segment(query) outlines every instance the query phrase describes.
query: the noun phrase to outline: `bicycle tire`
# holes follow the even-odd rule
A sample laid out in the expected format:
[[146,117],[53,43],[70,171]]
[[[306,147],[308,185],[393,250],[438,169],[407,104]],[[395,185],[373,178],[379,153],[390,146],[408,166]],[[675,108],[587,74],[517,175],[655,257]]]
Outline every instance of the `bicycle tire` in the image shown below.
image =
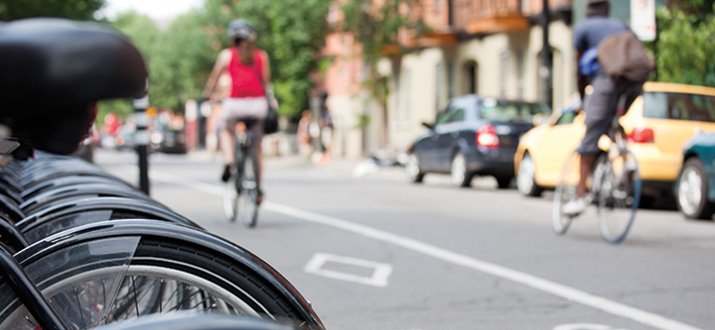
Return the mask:
[[238,201],[238,194],[237,190],[239,179],[236,174],[232,174],[226,184],[224,188],[223,197],[223,205],[224,215],[226,219],[230,222],[235,222],[237,217]]
[[[56,309],[65,323],[81,330],[141,316],[172,313],[176,311],[234,315],[246,315],[284,322],[321,330],[322,325],[305,300],[278,273],[252,254],[203,231],[156,221],[123,220],[77,228],[74,238],[53,244],[59,237],[49,238],[18,253],[16,257],[33,281]],[[37,325],[3,279],[0,286],[0,318],[0,328],[35,329]]]
[[552,228],[556,234],[563,235],[567,232],[575,216],[563,214],[562,207],[568,202],[576,198],[577,190],[577,186],[579,175],[579,162],[580,156],[578,152],[574,150],[567,157],[561,170],[558,183],[555,189],[552,205]]
[[259,187],[258,183],[259,171],[257,155],[254,147],[249,144],[243,152],[243,158],[241,162],[242,166],[239,168],[240,176],[240,187],[237,198],[238,217],[247,228],[253,228],[257,225],[259,207],[258,198],[258,193]]
[[[637,159],[631,151],[625,149],[618,152],[610,152],[605,165],[605,171],[600,178],[594,178],[594,184],[598,192],[598,216],[599,228],[602,238],[612,244],[622,243],[633,224],[639,204],[642,184]],[[622,173],[627,174],[622,177]]]

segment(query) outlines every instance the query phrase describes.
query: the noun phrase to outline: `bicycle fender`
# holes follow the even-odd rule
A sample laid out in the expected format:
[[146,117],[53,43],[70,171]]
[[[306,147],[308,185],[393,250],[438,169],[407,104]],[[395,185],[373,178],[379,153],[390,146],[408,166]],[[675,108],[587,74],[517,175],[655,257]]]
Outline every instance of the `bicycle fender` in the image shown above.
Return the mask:
[[138,220],[119,220],[105,221],[77,227],[57,234],[41,240],[18,252],[15,257],[21,264],[25,265],[42,258],[52,252],[83,242],[102,239],[124,237],[156,237],[170,239],[207,248],[221,254],[233,262],[243,265],[268,283],[298,310],[303,318],[309,321],[314,328],[324,329],[323,324],[308,302],[289,281],[270,265],[246,249],[225,239],[205,231],[177,224],[154,220],[136,219]]

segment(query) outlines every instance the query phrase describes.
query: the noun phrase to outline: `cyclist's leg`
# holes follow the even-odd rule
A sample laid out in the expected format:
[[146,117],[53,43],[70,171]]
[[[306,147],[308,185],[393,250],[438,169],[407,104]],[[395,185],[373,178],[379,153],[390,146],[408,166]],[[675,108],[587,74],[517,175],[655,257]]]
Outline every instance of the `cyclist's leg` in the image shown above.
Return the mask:
[[264,123],[263,119],[258,119],[251,125],[250,129],[252,136],[252,145],[255,151],[255,155],[257,162],[256,177],[259,189],[258,199],[258,203],[261,203],[263,198],[262,181],[263,168],[262,145],[262,141],[264,133],[263,130]]
[[[235,140],[234,135],[234,131],[235,121],[231,120],[226,120],[224,126],[221,130],[219,134],[219,143],[225,162],[225,166],[222,175],[222,181],[227,181],[230,175],[230,166],[235,163],[234,150]],[[232,121],[234,124],[231,124]]]
[[586,125],[586,132],[581,144],[577,150],[581,155],[579,175],[579,180],[577,188],[577,199],[564,205],[564,212],[568,214],[577,214],[583,211],[586,205],[585,198],[587,190],[586,184],[588,177],[592,172],[596,157],[599,151],[598,142],[601,136],[607,132],[609,128],[615,112],[615,106],[616,84],[610,77],[597,77],[592,81],[593,92],[586,100],[584,108],[587,112],[585,123]]

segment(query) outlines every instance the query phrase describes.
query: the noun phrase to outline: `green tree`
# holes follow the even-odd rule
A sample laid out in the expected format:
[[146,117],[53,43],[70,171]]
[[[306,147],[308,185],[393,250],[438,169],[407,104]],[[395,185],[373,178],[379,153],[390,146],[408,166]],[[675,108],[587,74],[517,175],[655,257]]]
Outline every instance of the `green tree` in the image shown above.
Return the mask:
[[681,0],[678,6],[662,7],[657,10],[658,39],[654,46],[657,57],[657,69],[659,81],[691,84],[715,87],[715,64],[712,60],[712,54],[715,54],[715,16],[715,0]]
[[78,20],[93,20],[93,14],[105,4],[105,0],[0,0],[0,21],[8,21],[25,18],[34,17],[57,17]]
[[183,104],[189,99],[195,99],[200,97],[212,66],[214,58],[212,54],[211,39],[206,36],[202,25],[203,17],[199,12],[194,11],[178,17],[161,35],[155,46],[153,56],[150,60],[150,86],[149,98],[151,104],[166,109],[170,109],[176,112],[183,112]]
[[[119,14],[115,20],[111,22],[111,25],[129,38],[136,47],[140,50],[151,73],[151,69],[154,50],[156,42],[160,39],[160,34],[152,19],[144,15],[131,11]],[[124,119],[130,114],[134,112],[131,100],[109,100],[100,102],[99,107],[98,119],[101,123],[105,115],[110,112],[116,113],[118,117]]]

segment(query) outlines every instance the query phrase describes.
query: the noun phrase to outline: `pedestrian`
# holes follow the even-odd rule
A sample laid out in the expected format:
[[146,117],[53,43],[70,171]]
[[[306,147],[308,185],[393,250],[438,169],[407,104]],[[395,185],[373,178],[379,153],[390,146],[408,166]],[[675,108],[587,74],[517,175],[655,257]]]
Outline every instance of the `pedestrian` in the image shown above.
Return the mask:
[[310,110],[307,109],[302,111],[300,119],[298,123],[297,135],[298,146],[300,154],[304,156],[309,160],[313,152],[313,144],[311,132],[312,120],[312,115]]
[[329,110],[326,105],[323,109],[320,121],[320,131],[321,142],[325,155],[325,160],[330,160],[332,156],[332,144],[333,126],[333,122]]
[[[586,132],[578,149],[580,156],[579,181],[577,187],[577,198],[567,203],[564,207],[563,212],[570,215],[575,215],[584,211],[587,205],[585,200],[586,190],[586,181],[591,172],[597,156],[600,151],[598,141],[602,135],[606,133],[616,114],[619,97],[624,93],[629,93],[627,99],[631,101],[642,91],[643,81],[632,81],[606,74],[600,60],[608,54],[598,54],[604,50],[598,47],[602,41],[625,32],[632,34],[625,22],[609,17],[610,5],[609,0],[587,0],[586,18],[576,29],[574,35],[574,45],[577,51],[578,70],[577,74],[578,90],[584,103],[584,109],[586,113]],[[591,94],[586,98],[585,88],[590,84],[593,89]],[[626,102],[624,107],[627,111],[630,102]]]
[[[242,19],[237,19],[230,22],[227,29],[227,33],[230,38],[231,46],[221,51],[218,56],[216,62],[207,82],[203,97],[209,98],[214,97],[218,85],[218,81],[223,73],[228,73],[231,80],[231,87],[230,96],[222,100],[219,142],[226,163],[220,179],[225,182],[229,180],[231,168],[234,164],[235,129],[247,129],[252,132],[253,142],[253,147],[257,149],[258,161],[258,182],[261,187],[263,172],[262,150],[261,145],[263,134],[263,121],[268,112],[268,103],[277,108],[277,103],[274,96],[271,84],[269,58],[266,52],[255,45],[257,33],[250,23]],[[263,200],[263,191],[259,188],[258,203]],[[253,124],[246,128],[245,122],[249,119],[253,120]]]

